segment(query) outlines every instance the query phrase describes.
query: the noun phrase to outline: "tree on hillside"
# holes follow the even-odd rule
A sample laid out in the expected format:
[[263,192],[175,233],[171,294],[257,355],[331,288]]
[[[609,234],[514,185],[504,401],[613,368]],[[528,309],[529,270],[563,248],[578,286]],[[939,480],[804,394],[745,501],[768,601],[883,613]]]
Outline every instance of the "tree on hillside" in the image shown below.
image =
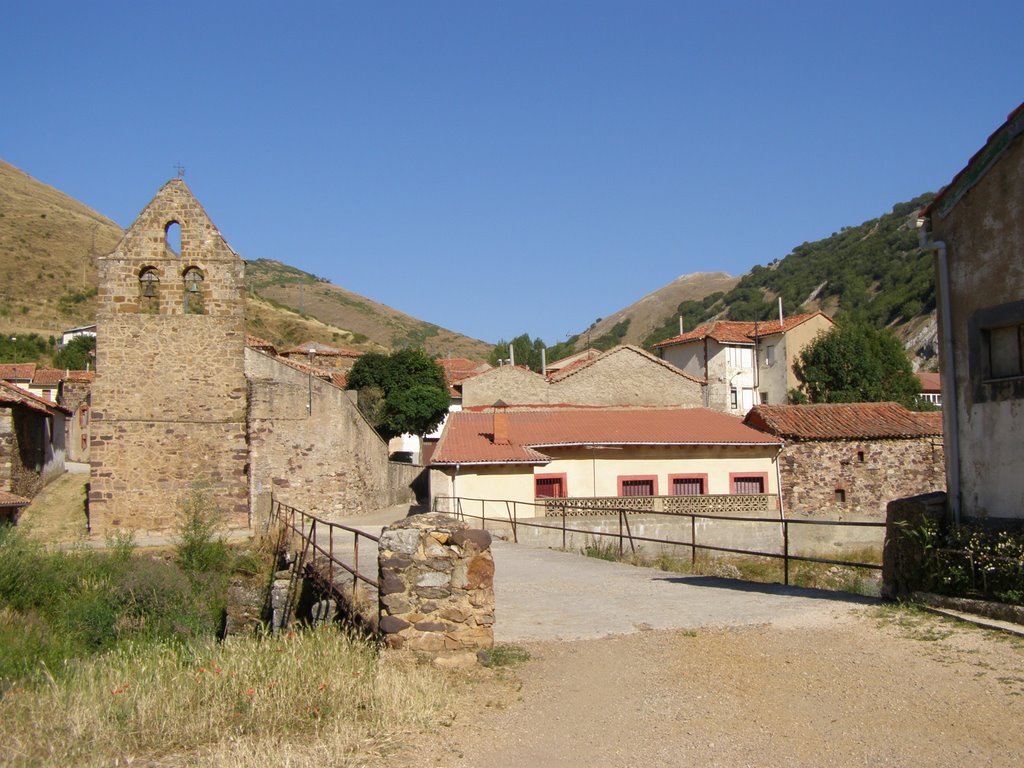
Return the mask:
[[359,358],[348,375],[348,388],[357,390],[359,407],[383,438],[388,439],[406,433],[421,435],[431,431],[441,422],[449,407],[450,400],[443,370],[439,364],[420,349],[403,349],[388,355],[369,353]]
[[849,321],[839,323],[828,332],[819,336],[804,349],[795,365],[795,373],[802,383],[799,391],[792,394],[795,401],[802,400],[801,396],[814,403],[880,402],[891,401],[900,403],[909,408],[921,409],[920,384],[914,375],[910,362],[898,340],[888,329],[878,329],[864,322]]
[[72,370],[82,370],[94,368],[93,353],[96,347],[96,337],[89,335],[80,335],[72,338],[54,357],[54,367]]

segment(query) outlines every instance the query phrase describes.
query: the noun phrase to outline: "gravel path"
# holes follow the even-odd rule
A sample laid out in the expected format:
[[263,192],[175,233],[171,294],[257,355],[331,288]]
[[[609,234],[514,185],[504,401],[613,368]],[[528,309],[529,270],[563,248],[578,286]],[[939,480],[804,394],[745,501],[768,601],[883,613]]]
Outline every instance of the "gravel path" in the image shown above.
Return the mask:
[[898,609],[869,607],[791,617],[768,625],[676,631],[650,631],[595,640],[523,642],[533,659],[511,671],[490,676],[484,673],[458,697],[453,723],[422,743],[407,764],[470,768],[584,766],[945,766],[976,765],[1018,767],[1024,763],[1024,641]]

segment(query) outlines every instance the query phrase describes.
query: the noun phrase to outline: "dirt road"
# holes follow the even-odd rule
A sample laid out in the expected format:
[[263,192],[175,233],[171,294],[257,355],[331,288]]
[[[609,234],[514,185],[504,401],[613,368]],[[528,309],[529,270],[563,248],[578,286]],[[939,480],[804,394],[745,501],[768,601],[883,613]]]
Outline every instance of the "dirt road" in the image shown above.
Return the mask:
[[508,672],[481,676],[457,702],[452,721],[406,756],[410,764],[463,768],[577,766],[1014,766],[1024,765],[1024,641],[923,615],[879,606],[791,617],[769,625],[643,632],[603,639],[522,643],[533,658]]

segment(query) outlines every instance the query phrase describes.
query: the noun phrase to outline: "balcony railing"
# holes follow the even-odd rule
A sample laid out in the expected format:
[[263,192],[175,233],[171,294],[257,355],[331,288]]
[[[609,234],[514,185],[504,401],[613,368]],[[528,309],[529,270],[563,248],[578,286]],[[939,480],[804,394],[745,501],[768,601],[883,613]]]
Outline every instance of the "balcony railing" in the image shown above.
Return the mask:
[[663,514],[738,515],[757,513],[770,513],[778,511],[778,496],[774,494],[718,494],[714,495],[598,497],[575,497],[541,498],[536,501],[544,508],[544,515],[550,517],[582,517],[613,514],[623,511],[628,514],[658,513]]

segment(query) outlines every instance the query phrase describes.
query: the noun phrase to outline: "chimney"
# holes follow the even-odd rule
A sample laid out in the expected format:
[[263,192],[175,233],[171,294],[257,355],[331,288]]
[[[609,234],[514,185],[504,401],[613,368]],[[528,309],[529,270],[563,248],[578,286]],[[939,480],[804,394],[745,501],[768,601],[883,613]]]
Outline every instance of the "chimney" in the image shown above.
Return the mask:
[[682,315],[679,315],[679,334],[681,337],[684,333],[684,320]]
[[783,325],[784,320],[783,315],[783,304],[782,297],[779,295],[778,300],[779,318],[780,326]]
[[507,404],[500,400],[493,405],[493,417],[492,442],[496,445],[510,445]]

